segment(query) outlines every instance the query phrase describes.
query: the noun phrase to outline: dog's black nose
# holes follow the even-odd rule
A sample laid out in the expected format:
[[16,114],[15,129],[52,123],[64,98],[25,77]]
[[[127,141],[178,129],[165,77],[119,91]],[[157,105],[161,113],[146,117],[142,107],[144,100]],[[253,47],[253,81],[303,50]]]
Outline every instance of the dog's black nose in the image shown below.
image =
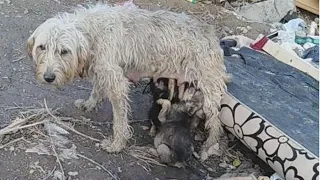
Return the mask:
[[56,77],[55,74],[51,73],[46,73],[48,72],[44,73],[44,80],[49,83],[53,82],[54,81]]

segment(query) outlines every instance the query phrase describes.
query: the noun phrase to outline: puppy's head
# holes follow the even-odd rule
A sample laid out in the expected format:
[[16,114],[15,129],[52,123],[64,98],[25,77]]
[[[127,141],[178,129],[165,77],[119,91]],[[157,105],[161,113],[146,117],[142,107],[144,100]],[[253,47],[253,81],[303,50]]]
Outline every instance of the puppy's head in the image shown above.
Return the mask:
[[46,21],[37,28],[29,38],[27,43],[28,55],[36,63],[36,72],[37,80],[41,83],[49,83],[59,87],[73,80],[77,76],[82,76],[86,65],[86,61],[88,58],[88,43],[82,33],[76,29],[75,24],[70,19],[56,18],[51,18]]
[[[196,90],[194,87],[190,87],[185,91],[185,95],[183,96],[187,99],[184,99],[185,104],[187,112],[190,116],[196,115],[195,114],[198,110],[202,109],[204,101],[204,97],[202,92],[200,90]],[[189,98],[186,98],[187,97]]]
[[151,92],[153,95],[154,99],[168,99],[169,95],[169,91],[168,86],[169,80],[165,78],[159,78],[157,82],[158,83],[153,83],[153,80],[151,80],[151,83],[150,88]]

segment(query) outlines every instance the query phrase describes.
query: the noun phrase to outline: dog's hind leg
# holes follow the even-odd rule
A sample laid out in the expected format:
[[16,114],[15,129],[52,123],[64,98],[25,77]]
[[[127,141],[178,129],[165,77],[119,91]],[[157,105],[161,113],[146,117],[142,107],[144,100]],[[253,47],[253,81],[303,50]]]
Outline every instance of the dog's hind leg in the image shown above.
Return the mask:
[[206,141],[202,147],[201,154],[201,160],[203,161],[207,159],[210,155],[208,150],[214,145],[219,142],[221,135],[223,131],[220,119],[218,117],[219,112],[220,108],[220,102],[222,98],[223,90],[226,86],[223,81],[218,82],[216,81],[206,81],[205,84],[203,82],[199,87],[202,92],[204,97],[204,101],[203,110],[206,116],[206,121],[205,126],[208,131],[209,134]]

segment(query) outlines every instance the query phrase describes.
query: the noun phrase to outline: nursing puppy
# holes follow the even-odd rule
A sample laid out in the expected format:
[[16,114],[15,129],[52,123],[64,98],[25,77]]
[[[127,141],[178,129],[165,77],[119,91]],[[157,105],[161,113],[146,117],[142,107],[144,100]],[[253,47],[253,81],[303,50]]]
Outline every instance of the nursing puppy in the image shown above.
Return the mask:
[[177,94],[175,93],[171,102],[167,99],[168,95],[167,84],[168,80],[160,79],[159,86],[151,85],[151,91],[155,100],[149,114],[152,122],[152,127],[150,131],[152,134],[156,133],[154,141],[154,145],[158,153],[161,162],[178,167],[185,167],[185,161],[191,156],[194,151],[193,144],[193,136],[194,130],[198,125],[200,120],[206,119],[202,110],[203,102],[203,96],[200,91],[196,91],[194,87],[187,87],[184,93],[182,100],[177,99]]
[[[177,88],[176,86],[170,88],[170,86],[175,84],[171,79],[161,78],[155,83],[154,83],[152,78],[149,84],[151,93],[153,98],[152,106],[149,111],[149,118],[151,121],[150,135],[154,137],[158,126],[159,128],[161,124],[160,120],[164,120],[167,113],[171,106],[171,103],[175,103],[179,102]],[[165,100],[170,100],[168,101],[163,101]]]

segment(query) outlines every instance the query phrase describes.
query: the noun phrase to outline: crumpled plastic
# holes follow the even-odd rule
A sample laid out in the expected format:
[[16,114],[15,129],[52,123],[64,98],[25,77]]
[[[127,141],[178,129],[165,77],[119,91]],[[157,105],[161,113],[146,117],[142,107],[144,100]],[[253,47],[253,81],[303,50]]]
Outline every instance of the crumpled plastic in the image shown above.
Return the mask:
[[307,26],[305,22],[300,18],[295,18],[297,19],[293,19],[288,22],[284,24],[283,25],[283,29],[287,31],[305,31],[307,30]]
[[315,46],[314,46],[310,48],[305,50],[302,56],[303,59],[311,58],[313,62],[317,63],[318,65],[319,61],[319,46],[317,45]]

